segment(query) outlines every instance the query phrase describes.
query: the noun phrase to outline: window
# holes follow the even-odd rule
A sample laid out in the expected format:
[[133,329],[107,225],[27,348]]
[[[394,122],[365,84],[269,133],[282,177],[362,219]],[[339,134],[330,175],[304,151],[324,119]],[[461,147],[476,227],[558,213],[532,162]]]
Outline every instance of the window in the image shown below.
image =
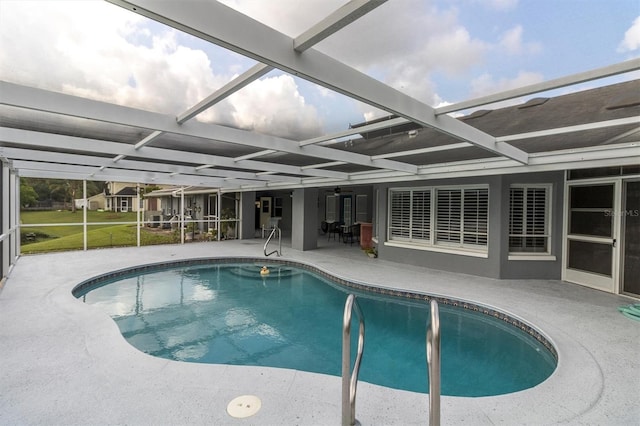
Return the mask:
[[367,222],[368,217],[367,200],[367,195],[356,195],[356,222]]
[[337,197],[333,195],[326,197],[325,214],[325,219],[326,221],[331,223],[336,221],[336,201]]
[[283,215],[283,199],[279,197],[275,197],[277,198],[274,198],[274,216],[277,217],[282,217]]
[[436,244],[448,245],[457,247],[480,248],[486,248],[488,241],[488,188],[465,188],[463,189],[436,189],[437,195],[436,226]]
[[464,188],[460,187],[450,188],[441,188],[399,189],[390,190],[389,203],[389,224],[388,233],[390,242],[418,244],[422,246],[429,246],[434,250],[463,249],[486,252],[488,243],[488,187],[478,187]]
[[550,254],[550,228],[548,220],[550,216],[550,201],[551,185],[511,185],[510,192],[509,235],[509,252],[513,253],[532,254],[530,253]]

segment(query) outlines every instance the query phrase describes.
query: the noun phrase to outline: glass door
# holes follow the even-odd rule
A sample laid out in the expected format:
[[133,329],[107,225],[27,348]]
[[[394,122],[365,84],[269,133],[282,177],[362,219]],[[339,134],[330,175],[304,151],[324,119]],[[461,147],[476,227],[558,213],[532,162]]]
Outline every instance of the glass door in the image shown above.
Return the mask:
[[617,244],[618,215],[616,213],[616,182],[605,182],[605,183],[573,185],[568,186],[568,209],[567,240],[565,262],[565,280],[610,292],[615,292]]
[[624,186],[623,205],[621,217],[623,227],[622,264],[622,292],[636,297],[640,297],[640,181],[626,181]]

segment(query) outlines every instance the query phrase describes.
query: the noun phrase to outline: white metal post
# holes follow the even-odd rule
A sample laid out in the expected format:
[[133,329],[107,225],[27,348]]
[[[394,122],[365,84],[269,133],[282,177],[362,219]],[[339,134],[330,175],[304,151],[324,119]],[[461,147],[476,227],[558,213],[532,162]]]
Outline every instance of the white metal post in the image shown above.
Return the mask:
[[140,216],[141,204],[140,189],[140,185],[138,182],[136,185],[136,218],[137,224],[136,228],[137,242],[137,247],[140,247],[141,243],[141,225]]
[[9,218],[9,228],[10,232],[9,237],[9,256],[11,264],[14,264],[17,258],[16,244],[19,238],[20,232],[17,226],[16,213],[16,203],[18,203],[18,191],[19,179],[17,178],[15,170],[11,170],[10,172],[9,187],[9,202],[8,206]]
[[181,244],[184,244],[185,240],[184,225],[185,225],[184,218],[184,187],[181,187],[181,192],[180,213],[180,228],[181,240]]
[[15,249],[15,255],[17,259],[21,254],[21,236],[20,213],[21,204],[20,191],[20,178],[16,173],[16,181],[14,185],[15,196],[14,209],[15,214],[13,215],[14,221],[13,226],[15,229],[14,243]]
[[218,228],[217,237],[218,241],[222,240],[221,239],[222,230],[221,225],[222,227],[221,218],[221,192],[222,191],[218,190],[217,195],[217,204],[216,208],[217,212],[216,211],[217,223],[217,230]]
[[[87,181],[83,179],[83,249],[86,251],[88,247],[87,222],[87,198],[86,194],[87,190]],[[75,203],[75,199],[71,201]]]
[[7,163],[2,163],[2,169],[1,188],[0,195],[2,199],[1,204],[1,233],[6,235],[6,238],[2,240],[2,256],[1,265],[2,269],[0,279],[6,277],[8,273],[10,263],[9,246],[11,238],[10,234],[9,215],[9,192],[10,188],[9,183],[9,167]]

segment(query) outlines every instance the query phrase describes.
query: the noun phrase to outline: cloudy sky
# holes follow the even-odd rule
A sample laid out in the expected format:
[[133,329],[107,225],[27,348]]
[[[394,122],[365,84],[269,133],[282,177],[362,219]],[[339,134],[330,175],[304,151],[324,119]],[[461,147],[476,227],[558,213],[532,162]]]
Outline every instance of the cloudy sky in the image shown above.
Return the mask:
[[[432,106],[442,105],[637,58],[640,52],[640,8],[638,0],[392,0],[314,47]],[[102,1],[0,0],[0,80],[52,90],[169,114],[178,115],[254,64],[250,60]],[[382,112],[276,70],[202,114],[197,119],[299,140],[345,129],[351,124],[378,116]],[[222,0],[226,4],[294,38],[347,1],[338,0]],[[610,84],[611,79],[589,85]]]

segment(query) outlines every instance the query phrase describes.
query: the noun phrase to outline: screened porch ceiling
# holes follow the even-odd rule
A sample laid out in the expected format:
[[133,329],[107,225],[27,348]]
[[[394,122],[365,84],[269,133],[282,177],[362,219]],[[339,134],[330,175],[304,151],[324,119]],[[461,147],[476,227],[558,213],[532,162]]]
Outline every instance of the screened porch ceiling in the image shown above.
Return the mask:
[[[159,2],[151,0],[108,1],[257,61],[254,66],[188,110],[168,115],[0,81],[0,154],[21,176],[221,188],[225,191],[239,191],[331,186],[420,180],[435,178],[640,164],[640,81],[634,80],[552,98],[538,97],[513,106],[493,109],[490,105],[500,101],[523,98],[558,88],[640,70],[640,58],[602,68],[436,109],[372,78],[313,48],[315,44],[377,7],[385,1],[352,0],[294,39],[217,2]],[[278,69],[388,112],[388,117],[352,126],[344,131],[305,140],[293,140],[198,121],[193,118],[272,70]],[[476,110],[456,118],[450,114]]]

